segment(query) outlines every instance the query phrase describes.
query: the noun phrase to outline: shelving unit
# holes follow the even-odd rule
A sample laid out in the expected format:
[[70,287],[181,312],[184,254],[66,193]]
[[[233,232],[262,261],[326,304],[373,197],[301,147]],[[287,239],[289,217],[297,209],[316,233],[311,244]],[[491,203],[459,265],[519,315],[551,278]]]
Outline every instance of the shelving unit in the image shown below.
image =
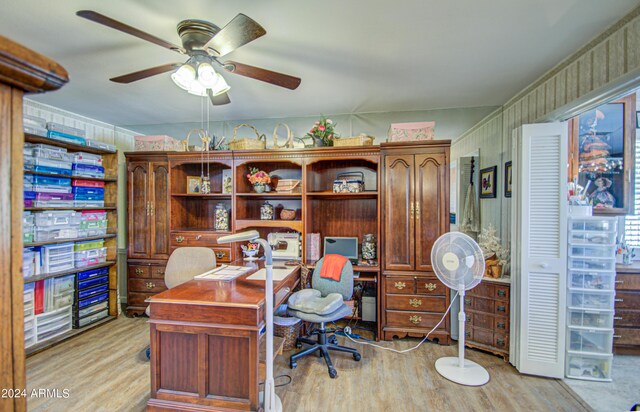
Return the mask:
[[106,250],[106,262],[53,273],[43,273],[33,276],[24,277],[25,285],[43,280],[59,278],[93,269],[108,268],[108,310],[109,316],[79,329],[73,329],[41,342],[36,343],[26,349],[27,356],[33,354],[71,337],[115,319],[118,315],[117,300],[117,289],[118,281],[117,264],[117,152],[113,152],[96,148],[63,142],[25,133],[25,143],[42,144],[63,148],[69,153],[82,152],[94,154],[102,156],[102,164],[105,170],[105,178],[82,177],[64,174],[53,174],[24,170],[25,175],[87,180],[104,182],[104,198],[105,206],[101,207],[25,207],[24,210],[34,213],[52,211],[73,211],[104,210],[108,221],[105,235],[78,238],[56,239],[44,241],[25,242],[23,247],[37,247],[104,239],[104,246]]

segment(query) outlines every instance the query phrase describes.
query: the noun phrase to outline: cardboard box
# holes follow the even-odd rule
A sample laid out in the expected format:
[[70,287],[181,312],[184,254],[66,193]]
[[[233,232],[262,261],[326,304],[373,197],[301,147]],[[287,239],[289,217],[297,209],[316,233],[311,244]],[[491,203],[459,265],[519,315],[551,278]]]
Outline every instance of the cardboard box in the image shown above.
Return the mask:
[[433,140],[434,136],[434,132],[435,122],[415,122],[411,123],[399,123],[391,124],[388,135],[388,142],[404,142],[422,140]]
[[165,135],[157,135],[155,136],[135,136],[135,151],[183,151],[183,144],[178,140],[172,137]]

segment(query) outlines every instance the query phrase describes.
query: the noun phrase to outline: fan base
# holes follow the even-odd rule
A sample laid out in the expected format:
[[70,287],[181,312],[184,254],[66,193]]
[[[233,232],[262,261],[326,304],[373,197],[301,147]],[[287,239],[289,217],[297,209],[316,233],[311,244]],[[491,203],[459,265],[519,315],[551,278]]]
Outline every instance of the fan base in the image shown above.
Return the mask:
[[[282,412],[283,410],[283,406],[280,398],[276,395],[275,396],[275,410],[272,412]],[[260,391],[262,392],[259,392],[259,402],[263,407],[264,408],[264,391]]]
[[447,379],[456,383],[468,386],[480,386],[486,384],[489,380],[489,375],[485,368],[472,361],[465,359],[463,368],[459,367],[459,357],[444,357],[438,359],[435,364],[436,369],[438,373]]

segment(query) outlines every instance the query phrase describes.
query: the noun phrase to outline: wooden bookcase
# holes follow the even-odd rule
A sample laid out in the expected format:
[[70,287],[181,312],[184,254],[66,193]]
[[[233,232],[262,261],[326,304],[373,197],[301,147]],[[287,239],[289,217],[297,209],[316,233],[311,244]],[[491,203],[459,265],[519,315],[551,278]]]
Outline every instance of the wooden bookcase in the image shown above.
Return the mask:
[[[34,345],[26,349],[27,356],[36,353],[71,337],[87,331],[116,318],[118,314],[117,288],[118,284],[117,261],[117,172],[118,164],[117,153],[96,148],[58,141],[31,134],[25,133],[24,138],[25,143],[42,144],[64,148],[70,153],[79,152],[84,152],[101,155],[105,172],[105,178],[80,178],[84,180],[104,181],[105,185],[105,206],[100,208],[90,207],[25,207],[24,210],[33,212],[57,210],[106,210],[108,223],[107,236],[101,236],[44,241],[40,242],[24,243],[23,247],[30,247],[97,239],[104,239],[107,250],[106,262],[65,271],[52,273],[42,273],[35,276],[24,277],[24,284],[46,279],[65,276],[83,271],[105,267],[109,267],[109,317],[79,329],[73,329],[52,339]],[[73,179],[79,177],[68,175],[62,175],[34,172],[25,170],[23,174],[69,178]]]

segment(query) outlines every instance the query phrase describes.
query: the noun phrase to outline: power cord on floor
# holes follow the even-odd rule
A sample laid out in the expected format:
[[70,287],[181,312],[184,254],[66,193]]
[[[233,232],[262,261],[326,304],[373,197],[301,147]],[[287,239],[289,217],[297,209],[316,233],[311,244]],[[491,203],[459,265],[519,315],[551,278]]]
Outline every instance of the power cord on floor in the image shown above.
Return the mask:
[[[355,343],[372,346],[385,350],[397,353],[406,353],[414,350],[421,346],[427,339],[429,335],[437,329],[443,322],[450,311],[452,305],[458,297],[458,292],[456,292],[448,307],[446,311],[443,315],[441,319],[427,334],[417,345],[411,348],[402,350],[398,350],[391,348],[381,346],[373,343],[356,340],[352,338],[358,335],[351,335],[351,327],[345,327],[343,332],[345,336]],[[461,333],[465,333],[462,330]]]
[[[281,375],[274,377],[274,381],[275,381],[280,378],[286,378],[289,380],[285,382],[280,384],[275,384],[274,388],[275,387],[281,387],[289,385],[292,381],[292,377],[290,375],[285,374]],[[259,385],[260,386],[264,386],[264,382],[260,382]]]

